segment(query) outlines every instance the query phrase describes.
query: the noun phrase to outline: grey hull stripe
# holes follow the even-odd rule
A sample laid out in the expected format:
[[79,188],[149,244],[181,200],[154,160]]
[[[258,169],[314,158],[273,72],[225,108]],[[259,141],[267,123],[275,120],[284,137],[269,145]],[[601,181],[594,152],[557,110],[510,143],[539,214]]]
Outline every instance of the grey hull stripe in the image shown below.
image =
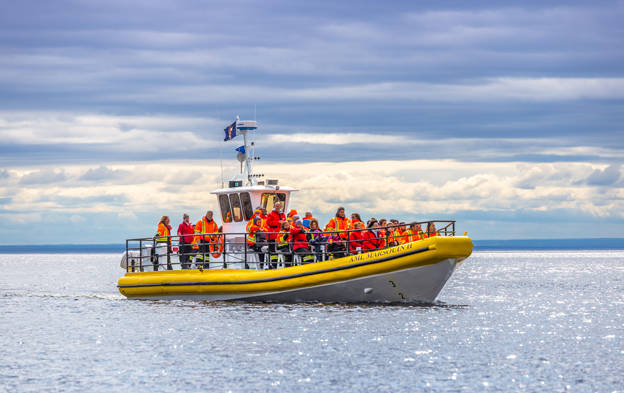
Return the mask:
[[429,250],[429,246],[425,248],[417,249],[403,254],[386,257],[378,260],[362,262],[350,265],[336,267],[309,272],[300,273],[284,276],[259,279],[250,280],[228,281],[211,281],[189,282],[171,282],[147,284],[119,285],[118,288],[152,287],[159,286],[183,286],[206,285],[227,285],[250,284],[270,282],[302,277],[349,269],[380,263],[399,258],[424,252]]

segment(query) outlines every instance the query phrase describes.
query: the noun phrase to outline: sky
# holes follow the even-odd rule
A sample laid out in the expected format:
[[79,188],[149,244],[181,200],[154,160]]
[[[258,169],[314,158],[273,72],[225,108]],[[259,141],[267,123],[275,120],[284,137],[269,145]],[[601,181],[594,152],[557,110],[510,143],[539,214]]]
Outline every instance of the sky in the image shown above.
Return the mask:
[[0,221],[0,244],[121,243],[127,237],[152,236],[161,215],[170,215],[176,227],[185,211],[195,220],[218,204],[210,191],[221,186],[221,159],[226,179],[237,172],[236,150],[242,141],[223,142],[223,129],[237,117],[259,120],[260,128],[256,133],[257,171],[299,189],[290,206],[326,221],[340,205],[363,216],[406,220],[455,219],[458,230],[478,239],[624,237],[624,2],[527,1],[523,2],[395,1],[117,1],[25,1],[2,3],[0,15]]

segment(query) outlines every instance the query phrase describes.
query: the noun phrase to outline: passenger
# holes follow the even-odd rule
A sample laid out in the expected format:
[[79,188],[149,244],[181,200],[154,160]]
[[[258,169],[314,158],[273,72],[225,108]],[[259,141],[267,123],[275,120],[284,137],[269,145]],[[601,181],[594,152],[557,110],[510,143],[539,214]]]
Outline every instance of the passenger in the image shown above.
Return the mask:
[[264,240],[265,235],[262,229],[262,220],[260,216],[255,216],[251,221],[251,225],[248,230],[247,241],[249,248],[258,254],[259,260],[259,265],[261,269],[264,262],[264,254],[262,251],[262,247],[264,244]]
[[327,244],[327,252],[330,259],[340,258],[345,256],[346,250],[342,237],[336,232],[331,232],[327,239],[326,238]]
[[359,213],[352,213],[351,216],[351,224],[352,228],[355,228],[355,224],[358,222],[362,222],[362,225],[365,225],[364,224]]
[[383,234],[380,229],[379,222],[370,220],[372,221],[369,221],[368,230],[363,233],[364,240],[362,241],[364,251],[370,251],[382,249],[385,247],[385,238]]
[[298,219],[295,223],[294,227],[290,229],[291,238],[293,242],[293,253],[301,255],[302,264],[310,263],[314,261],[314,257],[312,252],[308,243],[308,234],[304,230],[302,221]]
[[363,222],[359,221],[354,224],[355,231],[350,233],[349,244],[349,250],[351,254],[356,254],[362,251],[363,247],[362,243],[364,239],[362,228],[363,229]]
[[294,216],[298,215],[298,214],[297,210],[293,209],[291,209],[288,214],[287,217],[287,218],[291,218],[291,220]]
[[250,226],[251,227],[254,223],[254,218],[259,216],[262,210],[256,209],[246,225],[246,232],[249,233]]
[[[386,228],[387,224],[387,220],[384,218],[383,218],[378,221],[379,227],[379,229],[382,233],[384,237],[387,235],[387,230]],[[370,225],[370,222],[369,223]]]
[[179,226],[177,230],[177,235],[180,236],[179,241],[179,247],[178,251],[180,263],[182,269],[190,269],[191,265],[191,255],[193,250],[192,245],[193,240],[194,236],[194,226],[190,223],[190,219],[188,214],[184,214],[182,223]]
[[195,262],[196,269],[201,265],[204,268],[209,268],[210,258],[210,243],[216,240],[213,234],[219,232],[219,227],[213,219],[213,211],[207,211],[206,215],[202,219],[197,222],[194,228],[195,238],[194,236],[192,248],[196,251]]
[[409,234],[409,241],[412,242],[420,240],[424,238],[422,235],[423,235],[423,233],[420,224],[413,223],[411,224],[410,225],[410,229],[408,230]]
[[303,218],[303,226],[309,230],[310,229],[311,221],[312,220],[314,219],[311,212],[306,212],[304,217]]
[[427,225],[427,231],[426,236],[429,237],[433,237],[440,236],[439,232],[436,229],[434,222],[429,222]]
[[286,217],[282,210],[282,205],[279,201],[275,203],[273,211],[270,212],[266,219],[266,227],[268,234],[268,239],[269,251],[272,256],[275,252],[275,242],[277,235],[280,231],[282,223],[286,221]]
[[172,227],[169,225],[170,221],[169,216],[163,215],[158,223],[157,232],[154,237],[156,241],[156,248],[154,251],[155,253],[153,263],[153,270],[158,272],[159,264],[159,260],[160,256],[167,255],[167,270],[173,270],[171,263],[170,255],[172,251],[171,246],[171,231]]
[[277,251],[283,255],[284,259],[285,265],[292,265],[292,255],[290,251],[290,244],[292,236],[290,234],[291,224],[287,221],[282,223],[281,232],[277,235],[276,242],[276,247]]
[[397,229],[397,240],[399,245],[408,243],[410,241],[409,238],[409,233],[406,228],[406,223],[404,222],[400,222],[399,226],[400,225]]
[[317,261],[323,260],[322,255],[322,247],[325,242],[325,239],[322,232],[319,227],[318,221],[314,217],[310,221],[310,228],[309,233],[311,238],[310,241],[310,245],[313,246],[314,251],[317,257]]
[[[351,229],[351,222],[345,215],[345,211],[344,207],[338,207],[336,214],[328,223],[325,228],[325,232],[334,231],[345,231]],[[348,238],[346,232],[340,232],[339,236],[344,239]]]
[[398,245],[398,236],[399,238],[398,232],[398,228],[394,225],[398,224],[398,220],[392,219],[391,219],[389,224],[386,227],[386,238],[388,245],[388,247],[393,247]]

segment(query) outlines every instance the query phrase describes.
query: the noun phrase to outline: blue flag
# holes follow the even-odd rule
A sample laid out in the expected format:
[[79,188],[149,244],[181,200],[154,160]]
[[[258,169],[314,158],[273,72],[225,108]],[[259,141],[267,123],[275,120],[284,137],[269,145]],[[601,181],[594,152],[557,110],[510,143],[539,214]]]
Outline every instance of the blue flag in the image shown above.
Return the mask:
[[225,135],[224,141],[227,141],[233,139],[237,134],[236,135],[237,127],[237,123],[236,121],[224,129]]
[[235,149],[237,151],[243,154],[245,154],[245,146],[243,146],[245,145],[241,146]]

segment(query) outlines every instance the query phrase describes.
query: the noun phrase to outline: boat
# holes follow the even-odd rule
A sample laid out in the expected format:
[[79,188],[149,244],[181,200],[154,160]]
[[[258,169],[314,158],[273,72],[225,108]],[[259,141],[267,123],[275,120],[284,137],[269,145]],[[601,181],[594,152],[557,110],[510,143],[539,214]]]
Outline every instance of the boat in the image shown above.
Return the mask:
[[[293,187],[280,185],[277,179],[260,180],[266,176],[253,172],[253,162],[259,158],[255,156],[255,143],[250,140],[250,133],[258,128],[257,122],[237,119],[225,129],[226,141],[242,135],[243,145],[236,149],[241,172],[212,192],[216,196],[222,225],[219,232],[202,235],[210,236],[210,248],[199,253],[194,249],[189,256],[195,263],[185,265],[180,261],[179,236],[153,237],[127,239],[121,265],[125,273],[118,281],[118,290],[128,299],[220,301],[358,303],[394,303],[427,304],[433,303],[446,283],[460,264],[471,255],[473,246],[471,239],[465,233],[460,237],[455,235],[455,220],[432,220],[410,223],[425,226],[429,230],[413,239],[388,244],[382,248],[371,250],[351,250],[350,243],[360,229],[351,228],[335,232],[346,246],[343,253],[332,253],[324,243],[309,253],[309,257],[271,249],[269,240],[261,247],[250,247],[247,225],[257,206],[271,212],[278,201],[288,212],[291,194],[299,190]],[[385,228],[389,232],[397,225],[390,225]],[[438,228],[431,233],[428,228]]]

